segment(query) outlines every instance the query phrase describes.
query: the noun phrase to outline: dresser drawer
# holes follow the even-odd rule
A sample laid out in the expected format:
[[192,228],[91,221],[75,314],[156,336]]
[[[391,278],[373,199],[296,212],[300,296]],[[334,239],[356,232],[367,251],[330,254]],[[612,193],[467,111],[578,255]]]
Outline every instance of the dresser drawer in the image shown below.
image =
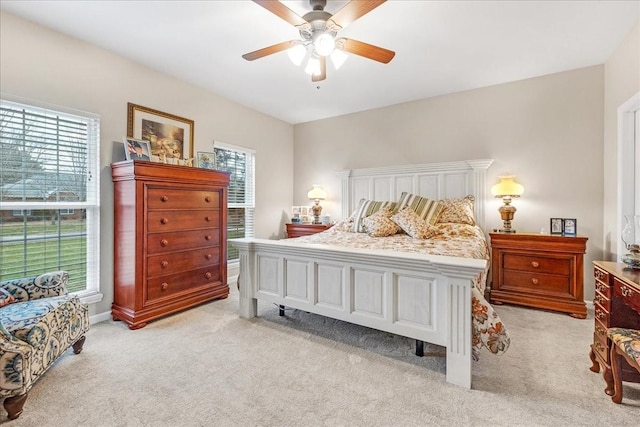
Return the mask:
[[220,247],[209,247],[202,249],[167,253],[151,256],[147,258],[147,273],[148,277],[162,276],[204,267],[210,267],[219,264],[220,260]]
[[148,232],[182,230],[198,228],[213,227],[218,227],[220,217],[219,210],[191,210],[187,211],[149,211],[147,217]]
[[604,360],[609,365],[609,351],[607,343],[606,332],[604,337],[594,332],[594,339],[592,348],[599,354],[600,358]]
[[503,282],[501,286],[501,290],[510,290],[531,293],[542,292],[546,294],[565,295],[568,297],[570,296],[570,281],[568,276],[534,273],[504,270],[503,275]]
[[149,210],[160,209],[196,209],[209,208],[216,209],[220,207],[220,193],[215,191],[201,190],[170,189],[166,188],[149,188],[147,195],[147,205]]
[[202,229],[200,230],[178,231],[163,233],[149,233],[147,236],[147,250],[148,254],[154,254],[170,252],[188,249],[210,247],[219,246],[220,242],[220,234],[219,229]]
[[171,275],[148,279],[147,284],[147,301],[152,302],[159,299],[172,296],[184,291],[192,292],[196,291],[200,287],[219,284],[221,279],[219,265],[203,268],[189,272],[184,272]]
[[596,280],[601,282],[605,284],[609,284],[609,274],[606,272],[596,267],[594,267],[594,276]]
[[614,277],[613,284],[614,289],[613,291],[614,295],[621,298],[625,301],[625,305],[628,305],[634,307],[640,307],[640,292],[634,288],[627,284],[621,281]]
[[594,304],[594,316],[597,321],[601,322],[604,327],[606,328],[610,327],[610,316],[609,311],[600,305],[596,304],[595,306]]
[[611,294],[610,291],[610,287],[606,284],[596,280],[595,283],[595,290],[600,293],[607,298],[610,298]]
[[534,272],[538,272],[561,275],[569,275],[571,270],[571,261],[568,259],[563,259],[534,255],[522,255],[509,253],[505,253],[503,260],[503,268],[507,270],[513,270]]
[[608,298],[602,294],[600,292],[596,291],[594,297],[594,301],[593,301],[596,306],[600,306],[608,312],[610,311],[610,302],[609,298]]

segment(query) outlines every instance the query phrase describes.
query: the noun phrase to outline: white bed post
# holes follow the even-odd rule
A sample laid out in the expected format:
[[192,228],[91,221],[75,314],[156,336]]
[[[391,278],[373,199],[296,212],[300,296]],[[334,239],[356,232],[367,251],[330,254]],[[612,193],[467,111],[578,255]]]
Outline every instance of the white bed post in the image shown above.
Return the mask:
[[471,289],[471,281],[468,279],[456,279],[450,278],[448,285],[449,305],[450,309],[448,320],[449,323],[447,331],[446,362],[446,381],[469,389],[471,388],[472,348]]
[[254,269],[253,261],[255,257],[253,253],[253,243],[240,239],[235,239],[233,243],[235,247],[239,250],[240,271],[239,280],[240,284],[239,289],[239,315],[243,318],[251,318],[257,316],[257,300],[254,296],[253,278],[255,274]]
[[469,160],[465,162],[473,169],[473,189],[476,200],[475,207],[475,215],[478,226],[484,231],[485,229],[485,215],[486,193],[486,171],[493,162],[493,159],[485,159],[481,160]]
[[342,219],[347,219],[351,213],[351,209],[355,208],[348,205],[351,203],[349,180],[351,174],[351,170],[344,170],[337,172],[337,174],[341,181],[341,201],[342,205],[341,207],[342,215]]

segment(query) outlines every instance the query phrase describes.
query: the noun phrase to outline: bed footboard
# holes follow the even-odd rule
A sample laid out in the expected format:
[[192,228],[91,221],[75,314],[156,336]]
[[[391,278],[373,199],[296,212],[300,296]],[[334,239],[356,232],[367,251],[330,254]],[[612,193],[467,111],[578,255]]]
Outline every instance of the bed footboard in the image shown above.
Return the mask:
[[234,239],[230,241],[240,251],[240,317],[247,318],[256,317],[258,299],[439,345],[446,347],[446,381],[467,388],[471,387],[472,337],[471,304],[471,281],[487,267],[485,260],[385,251],[334,247],[325,245],[298,243],[294,240]]

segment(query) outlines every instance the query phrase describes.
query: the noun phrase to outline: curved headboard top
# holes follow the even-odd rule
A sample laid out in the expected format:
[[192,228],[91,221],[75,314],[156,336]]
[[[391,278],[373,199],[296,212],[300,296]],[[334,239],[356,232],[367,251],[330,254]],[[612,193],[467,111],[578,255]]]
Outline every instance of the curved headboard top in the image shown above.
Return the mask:
[[437,200],[442,199],[462,198],[468,195],[475,195],[475,214],[477,223],[484,231],[485,225],[486,171],[493,162],[493,158],[459,161],[371,168],[351,169],[338,172],[341,182],[342,217],[347,218],[356,207],[361,198],[383,201],[387,200],[394,201],[398,200],[403,191]]

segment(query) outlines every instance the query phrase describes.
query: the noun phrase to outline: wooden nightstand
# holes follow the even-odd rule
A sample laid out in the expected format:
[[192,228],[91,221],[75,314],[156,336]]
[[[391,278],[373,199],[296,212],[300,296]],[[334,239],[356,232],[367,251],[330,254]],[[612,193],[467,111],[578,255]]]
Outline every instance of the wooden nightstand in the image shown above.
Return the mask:
[[584,319],[587,313],[583,295],[583,256],[586,251],[587,237],[574,237],[529,233],[489,233],[492,247],[492,283],[490,297],[491,303],[509,303],[569,313],[573,317]]
[[332,225],[324,224],[298,224],[286,223],[286,230],[287,238],[292,238],[315,234],[329,229]]

